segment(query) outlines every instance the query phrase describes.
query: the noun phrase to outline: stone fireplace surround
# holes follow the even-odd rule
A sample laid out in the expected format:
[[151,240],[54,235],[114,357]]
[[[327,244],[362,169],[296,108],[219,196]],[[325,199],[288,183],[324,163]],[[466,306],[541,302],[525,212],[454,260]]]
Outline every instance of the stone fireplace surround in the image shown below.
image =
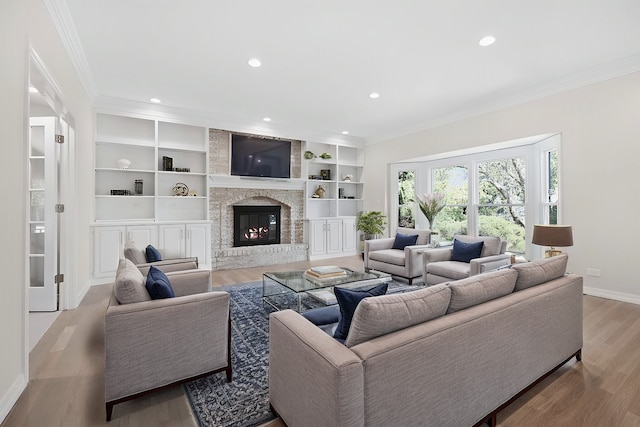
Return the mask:
[[[236,269],[301,261],[308,260],[307,245],[303,243],[304,223],[304,192],[301,178],[301,141],[292,141],[292,179],[286,180],[240,178],[229,175],[230,156],[229,145],[231,131],[209,129],[210,153],[209,208],[212,225],[212,261],[212,270]],[[233,247],[233,205],[281,205],[281,243],[276,245],[266,245],[243,247]]]

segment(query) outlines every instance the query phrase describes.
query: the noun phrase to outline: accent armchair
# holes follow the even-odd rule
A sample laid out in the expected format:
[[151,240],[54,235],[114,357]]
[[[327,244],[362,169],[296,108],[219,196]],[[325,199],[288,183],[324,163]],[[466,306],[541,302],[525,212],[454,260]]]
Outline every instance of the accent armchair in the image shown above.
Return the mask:
[[410,286],[416,277],[422,276],[422,257],[421,252],[427,248],[431,232],[429,229],[416,229],[404,228],[398,227],[397,233],[408,235],[419,235],[415,245],[405,246],[404,249],[393,249],[395,241],[395,237],[370,240],[365,240],[365,249],[364,256],[365,270],[375,270],[408,279]]
[[154,266],[166,273],[174,271],[180,271],[194,269],[198,269],[198,258],[196,257],[169,259],[164,259],[160,261],[151,262],[147,262],[145,251],[146,250],[138,248],[133,240],[127,240],[124,245],[124,257],[134,263],[140,270],[143,275],[147,275],[150,266]]
[[456,235],[455,239],[465,243],[476,243],[482,241],[484,242],[480,257],[472,259],[468,262],[456,261],[452,259],[453,251],[453,247],[443,248],[433,248],[423,251],[423,280],[426,285],[433,285],[450,281],[459,280],[478,274],[491,271],[510,264],[510,254],[505,254],[507,242],[497,237],[487,236],[476,237],[464,235]]
[[165,388],[219,372],[225,371],[228,383],[232,377],[231,352],[230,295],[221,291],[211,292],[210,270],[191,270],[166,273],[176,297],[151,300],[145,288],[145,278],[137,267],[129,260],[123,258],[119,264],[113,291],[105,316],[105,401],[107,422],[111,419],[114,405]]

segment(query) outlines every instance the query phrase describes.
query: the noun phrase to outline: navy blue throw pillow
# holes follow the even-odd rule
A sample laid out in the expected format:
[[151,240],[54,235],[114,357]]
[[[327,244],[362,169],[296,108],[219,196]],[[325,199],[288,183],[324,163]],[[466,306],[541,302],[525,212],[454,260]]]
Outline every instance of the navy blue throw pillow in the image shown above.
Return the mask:
[[451,260],[469,263],[472,259],[479,258],[483,249],[484,241],[481,241],[473,243],[466,243],[456,239],[454,239]]
[[175,297],[174,291],[165,273],[153,266],[151,266],[148,273],[146,283],[146,288],[152,300],[153,299],[158,299],[171,298]]
[[160,253],[156,248],[151,245],[148,245],[145,250],[147,262],[153,262],[162,261],[162,258]]
[[367,290],[344,289],[344,288],[335,287],[334,290],[335,295],[340,308],[340,318],[334,334],[334,338],[345,340],[347,337],[354,313],[361,300],[367,297],[374,296],[378,296],[386,294],[388,285],[387,283],[383,283]]
[[418,235],[408,235],[397,233],[395,239],[393,246],[393,249],[397,249],[404,250],[405,246],[410,246],[415,245],[417,241]]

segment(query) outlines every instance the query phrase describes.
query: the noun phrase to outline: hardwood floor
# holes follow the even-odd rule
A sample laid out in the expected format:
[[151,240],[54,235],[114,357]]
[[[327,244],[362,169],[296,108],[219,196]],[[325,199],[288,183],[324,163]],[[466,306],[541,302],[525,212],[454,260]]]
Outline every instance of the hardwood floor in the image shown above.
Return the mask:
[[[182,388],[178,387],[114,406],[113,421],[106,423],[104,408],[104,366],[103,317],[111,290],[111,285],[93,286],[77,309],[62,312],[30,354],[30,381],[29,385],[1,426],[6,427],[83,426],[197,426]],[[498,426],[619,426],[623,427],[640,426],[640,306],[621,302],[584,296],[584,342],[582,362],[571,361],[512,404],[498,415]],[[235,270],[212,272],[212,283],[216,286],[259,280],[264,271],[277,271],[307,268],[314,265],[337,264],[356,269],[362,269],[361,257],[355,257]],[[268,423],[268,427],[279,427],[284,425],[280,420]]]

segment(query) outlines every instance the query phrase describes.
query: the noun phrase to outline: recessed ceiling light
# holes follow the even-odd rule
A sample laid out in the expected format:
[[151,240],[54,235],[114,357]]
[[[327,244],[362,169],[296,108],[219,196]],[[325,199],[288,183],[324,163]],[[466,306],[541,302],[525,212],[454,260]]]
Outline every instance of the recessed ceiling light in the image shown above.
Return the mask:
[[346,131],[342,131],[343,136],[344,135],[348,135],[349,133],[349,131],[345,130]]
[[379,98],[380,94],[376,92],[372,92],[374,93],[369,94],[369,97],[373,99]]
[[248,63],[251,67],[256,68],[260,67],[262,65],[260,60],[256,58],[253,58],[249,60]]
[[264,116],[263,121],[267,122],[271,122],[271,118],[267,117],[265,117]]
[[156,104],[160,104],[162,101],[160,99],[156,98],[150,98],[149,101]]
[[35,87],[30,85],[29,88],[29,93],[39,93],[39,92]]
[[485,36],[479,41],[479,45],[484,47],[492,45],[496,40],[495,37],[491,36]]

